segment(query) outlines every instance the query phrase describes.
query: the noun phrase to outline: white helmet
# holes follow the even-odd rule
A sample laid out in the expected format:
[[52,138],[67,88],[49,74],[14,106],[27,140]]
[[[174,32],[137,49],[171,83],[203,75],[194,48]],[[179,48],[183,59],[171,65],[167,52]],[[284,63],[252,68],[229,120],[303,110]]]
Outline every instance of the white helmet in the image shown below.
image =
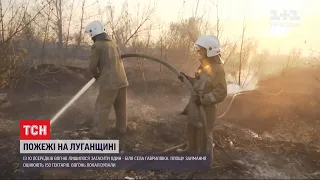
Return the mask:
[[206,35],[202,35],[196,40],[195,45],[201,46],[207,50],[207,55],[208,57],[212,57],[220,54],[220,43],[217,37],[216,36]]
[[85,32],[89,33],[91,37],[93,37],[104,32],[104,30],[103,23],[100,21],[96,20],[96,21],[91,22],[88,24],[87,25],[85,28]]

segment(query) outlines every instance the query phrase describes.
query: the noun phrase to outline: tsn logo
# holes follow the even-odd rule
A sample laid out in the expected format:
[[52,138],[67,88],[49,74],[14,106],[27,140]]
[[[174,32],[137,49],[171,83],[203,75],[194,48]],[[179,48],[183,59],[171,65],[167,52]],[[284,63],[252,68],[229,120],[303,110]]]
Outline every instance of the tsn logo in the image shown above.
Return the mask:
[[20,123],[20,140],[50,140],[50,120],[21,120]]

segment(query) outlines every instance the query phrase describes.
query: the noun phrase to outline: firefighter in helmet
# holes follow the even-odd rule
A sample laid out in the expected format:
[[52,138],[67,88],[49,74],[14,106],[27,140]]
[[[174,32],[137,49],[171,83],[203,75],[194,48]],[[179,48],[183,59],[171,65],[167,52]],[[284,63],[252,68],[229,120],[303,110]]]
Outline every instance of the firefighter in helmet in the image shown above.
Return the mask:
[[89,69],[95,79],[96,78],[100,86],[99,89],[99,93],[95,104],[94,125],[93,133],[96,138],[104,138],[104,134],[108,123],[108,117],[110,113],[112,107],[114,107],[116,116],[116,129],[120,136],[120,139],[125,135],[127,127],[126,102],[127,104],[127,88],[129,85],[124,67],[123,62],[120,55],[120,51],[118,47],[112,40],[104,31],[104,27],[101,21],[93,21],[88,24],[85,28],[86,33],[88,33],[92,39],[94,43],[91,47],[91,53],[90,58]]
[[[196,40],[195,44],[199,57],[200,65],[197,72],[195,73],[195,77],[191,77],[181,72],[181,75],[177,77],[183,82],[183,75],[190,81],[194,88],[196,95],[191,96],[189,103],[182,113],[188,116],[187,137],[188,144],[186,149],[188,152],[199,153],[208,153],[211,157],[212,161],[213,139],[213,126],[216,119],[217,104],[223,101],[227,95],[227,85],[222,61],[220,51],[220,44],[218,39],[216,36],[202,35]],[[200,110],[200,106],[202,106],[205,112],[206,117],[205,121],[206,125],[204,125]]]

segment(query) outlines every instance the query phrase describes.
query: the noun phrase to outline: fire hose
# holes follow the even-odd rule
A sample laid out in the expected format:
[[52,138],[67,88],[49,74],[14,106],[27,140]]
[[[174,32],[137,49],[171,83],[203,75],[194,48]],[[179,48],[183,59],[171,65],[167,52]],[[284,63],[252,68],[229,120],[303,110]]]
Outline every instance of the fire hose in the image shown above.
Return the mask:
[[[97,79],[93,78],[68,102],[51,120],[49,124],[53,124],[63,113],[66,110],[80,97],[87,91],[96,80]],[[170,64],[164,61],[154,57],[143,54],[131,53],[129,54],[125,54],[121,55],[121,58],[129,58],[138,57],[148,59],[156,62],[161,64],[165,66],[177,76],[181,75],[180,71],[178,70]],[[232,105],[234,101],[236,96],[240,95],[245,94],[245,92],[241,92],[233,95],[231,100],[227,108],[224,113],[217,117],[217,119],[220,119],[224,117],[227,113]],[[192,85],[188,79],[184,76],[183,77],[184,81],[183,81],[187,87],[190,91],[192,95],[197,95],[197,94],[194,90]],[[205,127],[203,128],[206,128],[206,115],[203,106],[199,106],[201,117],[203,121]],[[175,147],[181,147],[184,145],[182,144],[177,146]],[[282,90],[280,92],[275,95],[281,94]],[[169,148],[172,149],[174,148]]]
[[[125,58],[136,57],[145,58],[151,60],[152,60],[161,64],[165,66],[170,70],[177,76],[180,76],[181,74],[179,70],[178,70],[170,64],[157,58],[150,56],[142,54],[138,54],[135,53],[131,54],[125,54],[121,56],[121,58]],[[187,87],[191,92],[192,95],[198,95],[194,90],[192,85],[188,79],[184,76],[183,77],[184,81],[183,81]],[[206,116],[203,105],[199,107],[202,120],[203,120],[204,126],[206,126]]]

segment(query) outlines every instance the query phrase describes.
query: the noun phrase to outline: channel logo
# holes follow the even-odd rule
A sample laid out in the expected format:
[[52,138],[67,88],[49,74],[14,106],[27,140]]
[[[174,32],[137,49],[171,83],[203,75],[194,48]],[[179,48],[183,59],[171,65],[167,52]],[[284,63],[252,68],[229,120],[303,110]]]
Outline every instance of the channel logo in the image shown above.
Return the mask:
[[20,120],[20,140],[50,140],[50,120]]

